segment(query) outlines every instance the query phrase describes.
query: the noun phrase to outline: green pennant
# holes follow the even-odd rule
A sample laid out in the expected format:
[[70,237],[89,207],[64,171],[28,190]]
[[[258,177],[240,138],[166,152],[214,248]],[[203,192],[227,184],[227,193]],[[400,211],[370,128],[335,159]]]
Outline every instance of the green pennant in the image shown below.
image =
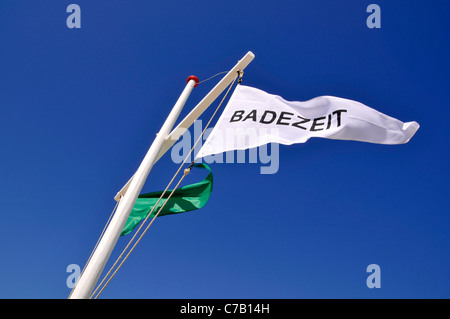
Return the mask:
[[[173,191],[173,194],[157,217],[173,214],[183,213],[201,208],[206,204],[212,191],[213,181],[213,176],[210,167],[206,164],[195,164],[193,167],[205,169],[209,171],[209,173],[203,181],[193,184],[184,186],[175,190],[168,190],[153,211],[149,218],[153,218],[164,203]],[[158,200],[163,193],[163,191],[159,191],[150,193],[139,195],[136,202],[122,231],[121,236],[125,235],[131,232],[142,220],[146,218],[155,205]]]

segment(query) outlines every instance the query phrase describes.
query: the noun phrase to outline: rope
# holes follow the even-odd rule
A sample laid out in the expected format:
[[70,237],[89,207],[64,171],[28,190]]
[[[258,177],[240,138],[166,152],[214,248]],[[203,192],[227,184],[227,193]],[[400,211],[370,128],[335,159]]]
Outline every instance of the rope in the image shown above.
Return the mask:
[[[182,163],[182,164],[174,175],[171,180],[154,206],[146,217],[133,235],[133,236],[130,240],[127,245],[111,267],[107,274],[105,275],[103,279],[97,287],[93,292],[90,297],[91,298],[96,292],[103,283],[122,257],[140,231],[144,224],[145,224],[149,217],[157,206],[178,174],[185,162]],[[96,296],[98,297],[100,293]]]
[[[120,201],[121,200],[117,201],[115,206],[112,211],[102,231],[92,251],[84,267],[79,276],[80,279],[82,276],[95,251],[105,232],[115,212]],[[69,300],[76,286],[77,282],[76,282],[70,293],[69,298],[68,296]]]
[[230,71],[225,71],[218,73],[206,79],[199,82],[198,84],[200,84],[209,80],[221,74],[227,73]]
[[[143,237],[150,227],[155,219],[159,214],[176,190],[181,182],[184,178],[189,172],[190,170],[186,169],[183,175],[180,179],[175,187],[173,192],[169,195],[167,199],[162,206],[158,212],[154,216],[149,224],[138,239],[133,246],[119,265],[95,297],[94,299],[97,299],[112,279],[123,264],[128,258],[131,253]],[[91,297],[92,299],[92,294]]]
[[[197,159],[197,157],[194,159],[187,169],[184,170],[184,173],[173,190],[164,203],[152,219],[149,224],[120,264],[117,268],[111,275],[104,285],[103,284],[106,279],[117,264],[136,237],[145,223],[146,223],[148,219],[161,200],[164,196],[170,186],[186,162],[187,159],[193,151],[198,143],[202,138],[206,130],[219,109],[223,103],[235,81],[238,76],[236,76],[232,82],[223,98],[216,109],[202,132],[197,140],[194,145],[189,152],[167,186],[154,206],[147,216],[143,221],[127,245],[122,252],[103,279],[91,295],[90,298],[92,298],[102,285],[104,286],[100,290],[95,297],[96,300],[102,292],[106,287],[126,260],[148,230],[151,225],[156,218],[162,210],[185,176],[189,173],[191,168]],[[214,76],[221,74],[220,72]],[[208,79],[203,81],[207,81]]]

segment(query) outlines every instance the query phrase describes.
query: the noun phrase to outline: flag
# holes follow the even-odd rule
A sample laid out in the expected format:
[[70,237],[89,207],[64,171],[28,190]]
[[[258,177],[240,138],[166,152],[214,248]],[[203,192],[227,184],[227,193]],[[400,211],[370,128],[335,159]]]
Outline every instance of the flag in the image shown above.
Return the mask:
[[[205,169],[209,171],[209,173],[204,180],[194,184],[184,186],[175,190],[168,190],[153,211],[149,218],[154,217],[161,207],[165,205],[157,217],[173,214],[183,213],[201,208],[206,204],[212,191],[213,181],[213,176],[210,167],[206,164],[195,164],[193,167]],[[128,234],[144,219],[145,219],[157,202],[163,193],[163,191],[159,191],[150,193],[139,195],[126,223],[121,233],[121,236]],[[166,204],[164,205],[168,197],[173,191],[173,194]]]
[[233,150],[240,150],[257,147],[269,143],[279,143],[287,145],[306,142],[309,138],[314,137],[342,140],[350,140],[383,144],[398,144],[407,143],[419,128],[419,124],[415,121],[404,123],[356,101],[330,96],[320,96],[304,102],[287,101],[280,97],[249,86],[238,85],[235,90],[221,116],[196,157],[202,157]]

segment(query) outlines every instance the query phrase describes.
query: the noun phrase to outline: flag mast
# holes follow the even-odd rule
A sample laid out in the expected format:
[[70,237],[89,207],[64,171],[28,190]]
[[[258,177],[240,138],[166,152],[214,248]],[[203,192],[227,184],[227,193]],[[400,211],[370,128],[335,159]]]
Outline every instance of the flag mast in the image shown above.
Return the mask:
[[78,299],[89,298],[108,260],[124,226],[149,173],[156,160],[159,153],[165,141],[176,121],[182,109],[194,87],[198,85],[199,81],[195,76],[190,76],[187,81],[188,83],[180,96],[148,151],[137,171],[126,192],[120,201],[113,217],[82,275],[79,279],[70,297],[72,299]]
[[[242,75],[244,70],[255,57],[255,56],[250,50],[216,85],[192,110],[177,126],[168,136],[157,157],[157,160],[163,156],[194,122],[228,86],[238,74]],[[117,194],[114,199],[117,201],[125,194],[134,176],[133,175]]]
[[114,200],[120,200],[115,213],[110,223],[82,274],[76,284],[69,298],[72,299],[78,299],[89,298],[108,260],[140,192],[151,169],[156,162],[179,138],[193,123],[226,88],[238,74],[242,75],[244,68],[256,57],[250,50],[196,106],[178,125],[171,133],[171,131],[185,103],[193,88],[199,84],[199,80],[194,76],[188,77],[186,86],[155,139],[135,174],[119,192],[116,196]]

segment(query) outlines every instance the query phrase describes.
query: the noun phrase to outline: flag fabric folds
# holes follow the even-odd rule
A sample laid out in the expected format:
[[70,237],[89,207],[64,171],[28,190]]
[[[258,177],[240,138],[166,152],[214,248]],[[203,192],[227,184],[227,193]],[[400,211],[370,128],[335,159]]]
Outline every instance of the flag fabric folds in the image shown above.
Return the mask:
[[[192,167],[209,170],[209,173],[205,179],[197,183],[184,186],[175,190],[168,190],[153,211],[149,218],[153,218],[162,206],[164,205],[164,207],[157,217],[173,214],[183,213],[201,208],[206,204],[212,191],[213,181],[212,171],[208,165],[203,163],[204,164],[196,164]],[[163,191],[149,193],[140,195],[139,196],[120,235],[122,236],[128,234],[144,219],[145,219],[156,204],[158,200],[163,193]],[[169,196],[173,191],[173,194],[166,204],[164,204]]]
[[287,101],[280,97],[249,86],[238,85],[216,125],[196,157],[202,157],[233,150],[242,150],[256,147],[270,143],[279,143],[287,145],[306,142],[309,138],[314,137],[343,140],[350,140],[383,144],[398,144],[407,143],[419,128],[419,124],[413,121],[405,123],[382,113],[361,103],[347,99],[329,96],[318,97],[302,102],[295,102]]

